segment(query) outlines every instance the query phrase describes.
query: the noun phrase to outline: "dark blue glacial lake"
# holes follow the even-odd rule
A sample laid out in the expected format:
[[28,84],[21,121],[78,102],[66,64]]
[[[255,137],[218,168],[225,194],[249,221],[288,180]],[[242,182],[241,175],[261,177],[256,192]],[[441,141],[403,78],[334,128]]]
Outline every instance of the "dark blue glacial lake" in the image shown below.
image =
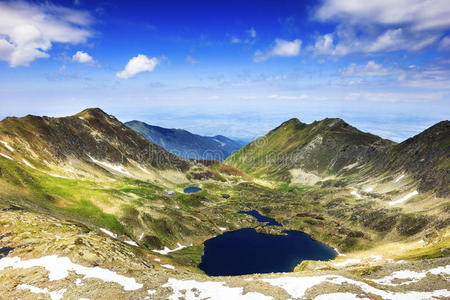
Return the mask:
[[273,219],[262,215],[257,211],[256,210],[253,210],[249,211],[239,211],[238,213],[242,214],[246,214],[250,215],[254,217],[260,222],[265,222],[267,223],[266,226],[281,226],[283,225],[279,223]]
[[[286,235],[275,235],[259,233],[253,228],[245,228],[239,230],[228,232],[206,241],[204,244],[204,253],[199,268],[204,271],[207,275],[214,276],[232,276],[259,273],[284,272],[290,272],[300,263],[304,260],[320,260],[324,261],[334,259],[337,254],[334,249],[324,244],[314,240],[307,234],[300,231],[288,230],[282,232]],[[256,210],[250,211],[240,211],[237,213],[250,215],[254,217],[260,222],[266,223],[266,226],[283,226],[275,220],[262,215]]]
[[275,235],[259,233],[254,229],[250,228],[245,228],[239,230],[228,232],[206,241],[204,244],[204,253],[199,268],[204,271],[207,275],[214,276],[233,276],[257,273],[288,272],[293,271],[294,267],[304,260],[321,260],[325,261],[335,258],[336,252],[330,247],[324,244],[314,240],[308,235],[299,231],[282,231],[288,235]]
[[188,187],[184,189],[184,193],[194,193],[199,191],[202,190],[201,188],[193,186],[189,187]]

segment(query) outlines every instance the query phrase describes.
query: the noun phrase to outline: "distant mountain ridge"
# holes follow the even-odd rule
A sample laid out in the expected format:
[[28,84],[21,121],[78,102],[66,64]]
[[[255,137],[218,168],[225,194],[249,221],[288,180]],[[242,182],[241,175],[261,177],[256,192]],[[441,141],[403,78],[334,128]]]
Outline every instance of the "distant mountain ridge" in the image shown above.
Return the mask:
[[218,135],[211,137],[198,135],[182,129],[170,129],[147,124],[143,122],[134,120],[124,124],[139,133],[150,141],[162,147],[168,151],[182,158],[196,159],[217,160],[222,161],[245,145],[243,142],[233,140],[222,135]]

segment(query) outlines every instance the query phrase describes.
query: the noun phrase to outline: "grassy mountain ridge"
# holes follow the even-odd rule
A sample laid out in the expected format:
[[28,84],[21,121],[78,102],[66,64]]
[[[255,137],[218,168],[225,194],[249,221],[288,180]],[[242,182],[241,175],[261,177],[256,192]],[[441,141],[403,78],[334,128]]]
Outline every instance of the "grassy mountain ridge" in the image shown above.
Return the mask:
[[356,175],[355,181],[365,178],[380,176],[385,173],[399,174],[406,173],[411,175],[418,183],[418,190],[423,191],[436,190],[439,196],[446,197],[448,193],[450,138],[449,121],[442,121],[419,134],[399,144],[393,142],[368,133],[364,133],[349,125],[340,119],[326,119],[309,124],[305,124],[296,119],[291,119],[276,128],[263,137],[251,143],[228,158],[225,163],[256,176],[266,177],[271,176],[286,181],[292,180],[297,175],[305,179],[314,177],[317,182],[322,178],[350,175]]
[[296,119],[292,119],[283,123],[263,137],[251,143],[227,159],[226,163],[250,173],[258,175],[266,174],[285,180],[289,178],[291,169],[299,168],[318,176],[323,176],[340,173],[345,166],[367,160],[374,154],[395,143],[370,134],[362,132],[351,126],[340,119],[326,119],[309,124],[305,124]]
[[141,134],[150,141],[161,146],[170,152],[176,154],[178,157],[196,159],[223,160],[243,146],[241,142],[234,141],[224,136],[219,135],[211,137],[197,135],[182,129],[170,129],[151,125],[138,121],[131,121],[124,124]]
[[87,109],[74,116],[59,118],[41,117],[29,115],[23,118],[7,118],[0,122],[0,139],[19,147],[22,154],[31,158],[36,158],[57,164],[72,158],[85,161],[91,161],[90,157],[99,160],[106,158],[109,163],[131,164],[131,160],[141,164],[157,168],[182,169],[188,169],[188,164],[162,148],[148,141],[140,135],[125,126],[114,117],[107,114],[96,107],[95,109]]

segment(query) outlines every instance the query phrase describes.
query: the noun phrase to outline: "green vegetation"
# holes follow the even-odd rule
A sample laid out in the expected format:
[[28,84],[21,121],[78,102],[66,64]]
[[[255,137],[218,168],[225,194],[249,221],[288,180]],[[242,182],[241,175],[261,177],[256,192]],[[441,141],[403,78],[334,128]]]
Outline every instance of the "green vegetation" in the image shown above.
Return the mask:
[[188,266],[192,268],[190,269],[198,272],[202,272],[196,267],[200,264],[203,253],[204,247],[203,245],[196,245],[198,246],[193,246],[185,248],[176,252],[171,253],[169,256],[171,258],[177,263],[184,266]]

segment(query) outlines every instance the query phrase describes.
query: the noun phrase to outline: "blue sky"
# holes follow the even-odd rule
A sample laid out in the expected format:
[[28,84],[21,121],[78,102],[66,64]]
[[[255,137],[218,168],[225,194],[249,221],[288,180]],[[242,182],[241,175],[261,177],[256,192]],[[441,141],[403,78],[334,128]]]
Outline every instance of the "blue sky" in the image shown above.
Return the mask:
[[445,0],[391,0],[251,1],[78,1],[0,1],[0,118],[30,114],[57,116],[71,115],[87,107],[99,107],[125,121],[136,119],[160,126],[185,129],[204,135],[222,134],[230,137],[248,139],[262,135],[289,118],[296,117],[307,123],[327,117],[339,117],[361,129],[399,142],[448,117],[450,112],[450,7]]

